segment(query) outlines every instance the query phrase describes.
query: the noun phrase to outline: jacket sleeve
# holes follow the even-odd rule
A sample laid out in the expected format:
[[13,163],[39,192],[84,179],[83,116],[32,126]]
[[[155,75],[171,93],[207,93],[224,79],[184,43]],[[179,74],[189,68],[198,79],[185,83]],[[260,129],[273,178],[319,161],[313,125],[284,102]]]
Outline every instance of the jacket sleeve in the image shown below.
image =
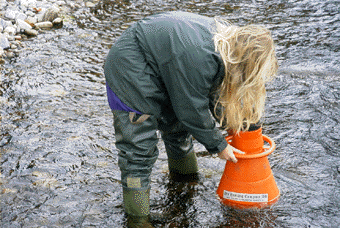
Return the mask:
[[226,148],[227,144],[226,140],[218,128],[217,128],[209,109],[209,94],[216,74],[217,74],[219,66],[212,56],[207,55],[202,57],[195,56],[195,51],[191,52],[187,52],[173,59],[162,67],[162,77],[171,101],[174,110],[177,117],[186,127],[189,132],[201,143],[205,146],[209,153],[218,153],[222,151]]

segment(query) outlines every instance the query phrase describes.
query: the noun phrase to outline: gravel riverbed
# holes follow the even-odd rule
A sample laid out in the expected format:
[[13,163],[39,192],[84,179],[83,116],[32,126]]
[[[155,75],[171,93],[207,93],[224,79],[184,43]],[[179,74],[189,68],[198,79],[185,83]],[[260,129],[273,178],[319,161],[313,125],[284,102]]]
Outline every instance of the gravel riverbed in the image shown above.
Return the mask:
[[55,28],[61,28],[63,25],[63,20],[66,14],[70,12],[73,9],[84,7],[94,7],[98,0],[84,2],[83,0],[70,1],[58,0],[16,0],[12,1],[8,0],[0,0],[0,63],[4,63],[5,59],[10,59],[19,55],[20,50],[23,46],[23,40],[34,37],[45,30]]

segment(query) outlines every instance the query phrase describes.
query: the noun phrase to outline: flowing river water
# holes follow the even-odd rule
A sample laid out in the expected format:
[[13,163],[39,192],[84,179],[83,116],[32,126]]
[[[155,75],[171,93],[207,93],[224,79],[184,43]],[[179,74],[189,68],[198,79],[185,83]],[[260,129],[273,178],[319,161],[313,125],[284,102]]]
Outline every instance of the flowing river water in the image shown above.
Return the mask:
[[151,212],[173,211],[171,219],[157,227],[339,227],[340,223],[340,39],[340,0],[256,0],[235,1],[209,0],[205,1],[137,0],[102,0],[95,7],[70,10],[65,17],[63,29],[45,30],[36,37],[23,41],[24,45],[18,56],[1,65],[0,105],[1,109],[0,146],[0,209],[1,227],[124,227],[125,221],[115,140],[111,113],[107,102],[103,72],[103,66],[107,53],[117,37],[133,22],[151,14],[169,10],[180,10],[194,12],[209,16],[221,15],[238,25],[253,23],[263,24],[271,30],[276,44],[280,67],[278,77],[268,86],[266,112],[263,129],[265,133],[277,143],[277,149],[268,157],[281,194],[280,200],[269,209],[244,211],[226,208],[220,204],[215,193],[226,163],[208,155],[200,143],[195,143],[200,169],[200,182],[194,186],[179,185],[175,188],[169,188],[167,162],[163,143],[159,142],[160,156],[155,165],[152,176]]

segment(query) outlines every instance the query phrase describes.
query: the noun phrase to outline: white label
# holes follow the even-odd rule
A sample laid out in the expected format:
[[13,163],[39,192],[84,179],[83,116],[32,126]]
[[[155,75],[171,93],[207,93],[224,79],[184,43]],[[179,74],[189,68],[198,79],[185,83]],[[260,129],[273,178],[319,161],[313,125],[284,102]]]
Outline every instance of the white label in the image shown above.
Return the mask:
[[231,192],[224,190],[223,198],[236,201],[249,202],[268,202],[268,194],[251,194],[241,193]]

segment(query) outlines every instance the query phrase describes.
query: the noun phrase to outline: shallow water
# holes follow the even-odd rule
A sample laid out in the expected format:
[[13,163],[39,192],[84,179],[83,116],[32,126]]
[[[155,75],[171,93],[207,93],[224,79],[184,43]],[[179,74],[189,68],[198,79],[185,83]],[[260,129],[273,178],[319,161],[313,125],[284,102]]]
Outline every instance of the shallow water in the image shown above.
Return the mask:
[[0,148],[1,227],[123,227],[125,222],[122,201],[119,172],[112,125],[112,115],[107,104],[105,86],[102,67],[109,49],[121,32],[136,20],[157,12],[180,9],[210,16],[223,15],[235,24],[262,23],[271,30],[277,45],[277,51],[280,62],[280,71],[276,80],[269,85],[264,132],[276,142],[278,148],[268,157],[281,194],[279,202],[269,209],[250,211],[243,211],[225,208],[220,204],[215,194],[225,163],[219,159],[208,156],[203,147],[196,142],[195,147],[198,152],[201,178],[197,186],[175,186],[179,191],[175,191],[168,179],[167,163],[163,143],[159,143],[160,157],[153,168],[151,198],[151,208],[152,212],[173,211],[170,220],[158,226],[179,227],[337,227],[340,223],[340,102],[340,53],[340,1],[305,0],[241,1],[175,1],[109,1],[105,0],[92,9],[82,8],[70,13],[61,29],[46,31],[35,38],[25,40],[19,56],[1,66],[0,105],[1,109]]

